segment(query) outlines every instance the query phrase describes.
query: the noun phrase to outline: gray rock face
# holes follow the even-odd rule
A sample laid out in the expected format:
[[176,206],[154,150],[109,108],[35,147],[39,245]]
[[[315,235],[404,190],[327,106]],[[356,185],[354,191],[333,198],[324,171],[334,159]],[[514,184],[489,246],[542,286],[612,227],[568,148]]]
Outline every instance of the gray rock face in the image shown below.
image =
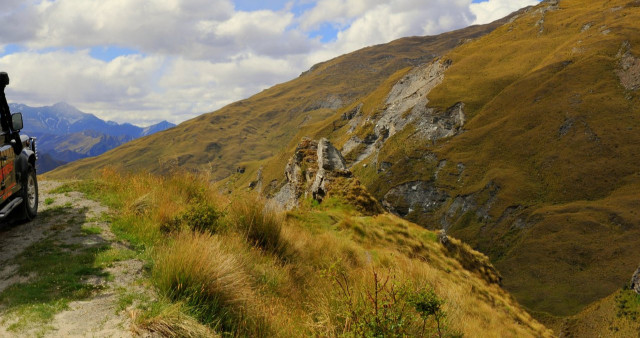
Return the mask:
[[449,197],[447,193],[436,188],[428,182],[420,181],[415,181],[399,185],[391,189],[384,197],[382,203],[387,210],[402,217],[405,217],[413,212],[429,213],[437,210],[447,201]]
[[342,155],[326,138],[322,138],[318,143],[317,150],[317,158],[318,170],[316,174],[312,186],[311,184],[310,192],[315,200],[322,201],[327,191],[326,182],[327,172],[336,172],[334,173],[349,175],[344,157]]
[[380,150],[386,141],[388,139],[411,124],[415,125],[418,133],[423,139],[434,142],[439,139],[452,136],[459,133],[466,120],[463,103],[458,103],[443,112],[427,106],[429,102],[427,95],[443,81],[445,70],[450,66],[450,62],[436,62],[418,67],[410,72],[397,83],[393,87],[387,97],[385,108],[376,120],[363,120],[356,118],[350,121],[352,131],[355,127],[352,123],[359,123],[363,125],[376,123],[372,133],[363,139],[356,136],[352,137],[342,148],[344,154],[348,154],[358,148],[360,152],[356,158],[354,165]]
[[305,112],[311,111],[319,109],[326,109],[337,110],[345,104],[340,97],[336,95],[330,94],[324,99],[313,102],[309,106],[304,109],[304,113]]
[[382,208],[378,202],[352,174],[347,168],[346,162],[342,154],[325,138],[316,142],[305,137],[298,145],[295,153],[288,163],[285,170],[286,183],[271,200],[274,204],[288,210],[295,208],[302,197],[312,196],[314,200],[321,202],[329,194],[343,197],[344,201],[355,206],[357,210],[366,215],[375,215],[382,212]]
[[640,266],[635,272],[631,280],[631,289],[635,291],[636,293],[640,294]]
[[296,193],[293,185],[289,182],[282,187],[273,197],[270,201],[275,205],[285,210],[290,210],[296,207],[297,203]]
[[317,142],[307,138],[304,138],[297,147],[294,155],[288,163],[285,169],[285,174],[287,182],[275,196],[272,200],[285,209],[289,210],[297,206],[300,197],[312,195],[315,200],[321,201],[328,190],[327,183],[333,177],[337,175],[351,176],[351,173],[347,168],[345,159],[339,151],[325,138]]
[[322,138],[318,143],[317,149],[318,159],[318,166],[320,169],[337,171],[340,170],[346,170],[347,168],[345,159],[342,155],[326,138]]
[[303,138],[296,150],[293,156],[286,165],[285,172],[286,184],[275,194],[271,200],[274,204],[286,210],[290,210],[296,207],[299,199],[304,193],[303,188],[310,179],[311,176],[315,174],[317,162],[317,142],[311,140],[307,138]]

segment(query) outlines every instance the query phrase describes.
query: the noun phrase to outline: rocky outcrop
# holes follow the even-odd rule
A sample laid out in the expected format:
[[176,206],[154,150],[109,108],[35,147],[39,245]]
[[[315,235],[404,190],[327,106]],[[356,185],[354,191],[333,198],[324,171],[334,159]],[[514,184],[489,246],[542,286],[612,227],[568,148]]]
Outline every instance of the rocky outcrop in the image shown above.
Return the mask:
[[286,183],[274,197],[273,201],[286,209],[291,209],[297,206],[302,198],[312,198],[321,203],[327,196],[334,196],[341,197],[344,202],[354,205],[361,212],[368,215],[382,213],[382,208],[379,204],[358,181],[347,168],[346,161],[342,155],[325,137],[319,141],[314,141],[308,138],[303,138],[296,148],[295,152],[285,168]]
[[640,266],[635,272],[633,276],[632,277],[630,286],[632,290],[633,290],[637,293],[640,294]]
[[547,12],[552,11],[558,10],[558,0],[545,0],[544,2],[546,6],[539,7],[537,11],[535,12],[540,13],[541,17],[536,23],[536,26],[540,28],[539,29],[538,35],[540,35],[544,33],[545,28],[544,26]]
[[429,101],[427,95],[443,81],[445,70],[451,65],[451,61],[437,61],[415,68],[394,85],[387,97],[384,109],[375,121],[370,120],[354,119],[350,122],[351,127],[350,131],[355,130],[353,123],[362,123],[361,127],[365,128],[367,123],[376,123],[370,133],[363,136],[354,136],[349,139],[342,148],[345,155],[355,151],[359,152],[355,155],[348,156],[356,160],[351,164],[356,164],[382,148],[386,140],[410,125],[414,125],[419,136],[424,139],[433,142],[437,140],[458,134],[465,122],[464,103],[458,103],[443,112],[427,106]]
[[347,169],[345,160],[341,154],[327,139],[323,138],[318,142],[317,151],[317,160],[318,170],[311,186],[310,190],[314,199],[321,202],[329,188],[328,184],[330,184],[332,176],[350,176],[350,173]]

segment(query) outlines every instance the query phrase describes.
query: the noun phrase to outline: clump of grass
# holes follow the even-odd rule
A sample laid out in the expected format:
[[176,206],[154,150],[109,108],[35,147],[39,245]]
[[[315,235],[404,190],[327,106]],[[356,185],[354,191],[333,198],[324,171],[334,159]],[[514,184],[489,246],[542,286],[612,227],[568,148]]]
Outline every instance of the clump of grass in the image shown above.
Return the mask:
[[286,242],[282,235],[282,228],[284,221],[283,215],[268,207],[264,201],[255,196],[236,200],[232,203],[229,214],[230,222],[237,230],[241,232],[250,243],[268,251],[276,253],[284,253],[287,247]]
[[113,266],[113,263],[128,260],[133,259],[139,256],[135,251],[129,249],[123,248],[113,248],[113,247],[101,252],[96,255],[94,265],[100,267],[109,267]]
[[49,197],[45,199],[44,202],[45,205],[50,205],[54,203],[55,201],[56,200],[50,197]]
[[214,327],[219,327],[226,331],[231,330],[237,330],[245,309],[245,305],[251,294],[247,277],[242,268],[243,264],[238,257],[228,252],[220,239],[207,233],[200,233],[180,232],[173,242],[157,251],[153,273],[153,280],[162,294],[175,301],[184,301],[192,310],[197,318],[206,323],[212,323]]
[[186,310],[184,304],[180,303],[176,303],[172,304],[166,301],[160,300],[159,302],[155,302],[146,309],[148,311],[133,310],[131,314],[133,320],[132,331],[138,335],[144,335],[150,332],[162,337],[179,337],[192,338],[219,337],[215,332],[192,317],[185,314]]

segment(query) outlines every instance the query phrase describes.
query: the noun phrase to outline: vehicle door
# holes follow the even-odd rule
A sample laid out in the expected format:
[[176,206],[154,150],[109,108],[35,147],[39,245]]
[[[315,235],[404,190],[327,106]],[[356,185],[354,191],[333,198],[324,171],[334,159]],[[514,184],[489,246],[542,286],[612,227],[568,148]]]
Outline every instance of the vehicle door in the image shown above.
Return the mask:
[[21,188],[17,184],[15,169],[15,162],[16,156],[13,147],[9,144],[4,144],[0,149],[0,177],[1,181],[0,184],[0,203],[5,201]]

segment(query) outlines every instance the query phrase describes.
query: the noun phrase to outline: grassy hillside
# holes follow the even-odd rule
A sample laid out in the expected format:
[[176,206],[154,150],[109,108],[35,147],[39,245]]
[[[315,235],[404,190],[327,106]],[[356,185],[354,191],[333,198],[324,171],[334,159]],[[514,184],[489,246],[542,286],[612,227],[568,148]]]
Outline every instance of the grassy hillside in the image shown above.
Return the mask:
[[[491,27],[475,27],[437,37],[402,39],[387,45],[371,47],[319,65],[299,78],[274,87],[251,98],[187,122],[176,128],[123,146],[100,157],[71,164],[51,174],[55,177],[85,176],[110,163],[122,164],[123,169],[165,172],[177,166],[208,171],[216,179],[226,177],[219,188],[237,193],[255,185],[268,196],[276,192],[284,182],[283,169],[302,136],[327,138],[340,147],[355,138],[377,137],[379,147],[361,162],[358,155],[367,154],[368,144],[360,143],[346,159],[356,164],[351,170],[376,198],[387,201],[407,219],[431,229],[447,228],[449,233],[488,255],[503,276],[504,285],[522,304],[541,318],[576,316],[591,304],[612,294],[628,280],[638,264],[637,249],[640,245],[640,172],[640,96],[640,2],[628,0],[595,1],[564,0],[546,1],[508,21],[486,36],[459,44],[463,37],[477,36]],[[378,124],[393,107],[387,101],[397,84],[413,74],[416,64],[429,64],[440,53],[444,80],[428,93],[428,103],[421,101],[398,118],[408,118],[420,112],[424,118],[415,120],[388,138],[377,134]],[[433,125],[448,117],[455,107],[463,109],[465,120],[451,136],[435,139],[424,138],[425,123]],[[416,195],[428,206],[415,207]],[[232,174],[238,166],[246,167],[244,174]]]
[[567,337],[605,337],[609,336],[622,337],[634,337],[640,335],[640,322],[638,321],[640,314],[640,296],[626,287],[609,296],[592,304],[576,315],[566,318],[548,317],[543,319],[554,331]]
[[[546,2],[530,10],[486,36],[460,46],[441,58],[451,62],[442,83],[430,92],[428,107],[438,117],[459,102],[464,103],[465,123],[459,135],[435,141],[424,139],[414,124],[391,136],[379,150],[352,168],[356,175],[378,199],[383,200],[389,191],[407,184],[432,188],[447,199],[430,210],[422,211],[394,200],[396,209],[409,210],[407,218],[429,228],[448,227],[448,231],[488,255],[503,274],[505,287],[530,309],[540,315],[567,316],[577,314],[589,304],[611,294],[628,280],[638,263],[637,248],[640,244],[640,219],[638,199],[640,158],[639,105],[640,5],[637,1],[566,1]],[[395,73],[369,95],[340,110],[327,120],[302,128],[289,144],[288,150],[263,163],[254,165],[252,174],[236,175],[225,182],[227,187],[245,187],[256,178],[255,171],[260,165],[262,182],[277,182],[263,188],[267,195],[277,190],[283,179],[282,170],[301,136],[327,137],[340,146],[355,135],[363,139],[371,135],[389,107],[386,100],[392,90],[411,70],[407,68]],[[361,122],[356,129],[342,115],[358,108],[362,111]]]
[[[367,217],[335,198],[320,205],[307,203],[299,209],[288,213],[279,213],[264,207],[264,201],[252,195],[225,198],[209,186],[209,178],[184,173],[165,179],[147,174],[123,175],[108,169],[98,179],[71,184],[70,188],[79,189],[111,206],[114,210],[111,221],[114,233],[148,258],[148,276],[161,297],[151,308],[144,302],[134,314],[135,330],[182,336],[212,333],[254,336],[407,336],[482,335],[489,337],[534,337],[550,336],[550,331],[530,317],[495,281],[499,278],[485,256],[450,237],[447,245],[440,244],[437,234],[389,214]],[[127,302],[137,302],[134,294]],[[202,325],[193,325],[194,318]]]
[[[354,171],[377,198],[382,199],[390,189],[408,182],[423,182],[449,197],[438,210],[410,213],[406,217],[431,228],[449,227],[449,232],[488,254],[505,277],[505,287],[530,309],[560,315],[576,314],[588,304],[612,293],[629,278],[638,263],[637,248],[640,244],[640,221],[638,198],[640,156],[638,69],[640,50],[640,4],[636,1],[590,1],[564,0],[556,6],[546,2],[482,38],[463,45],[443,57],[452,61],[443,82],[430,93],[428,107],[443,112],[458,102],[463,102],[467,121],[460,135],[433,142],[421,138],[414,128],[407,128],[389,139],[381,150],[355,167]],[[393,84],[392,80],[380,93],[364,99],[364,114],[374,120],[385,107],[385,99]],[[346,142],[347,127],[336,130],[318,127],[322,134],[340,142]],[[355,133],[370,134],[371,125],[363,124]]]
[[404,38],[387,44],[366,48],[317,65],[294,80],[275,86],[252,97],[229,105],[217,111],[195,118],[169,130],[131,142],[102,156],[72,163],[52,173],[51,177],[88,177],[93,170],[117,163],[124,169],[133,171],[142,169],[157,173],[166,173],[176,167],[211,172],[216,179],[227,177],[246,162],[251,162],[268,158],[282,151],[299,129],[332,116],[338,108],[351,104],[355,100],[370,93],[392,74],[401,69],[428,62],[466,41],[488,33],[500,25],[501,21],[489,25],[475,26],[437,36]]

